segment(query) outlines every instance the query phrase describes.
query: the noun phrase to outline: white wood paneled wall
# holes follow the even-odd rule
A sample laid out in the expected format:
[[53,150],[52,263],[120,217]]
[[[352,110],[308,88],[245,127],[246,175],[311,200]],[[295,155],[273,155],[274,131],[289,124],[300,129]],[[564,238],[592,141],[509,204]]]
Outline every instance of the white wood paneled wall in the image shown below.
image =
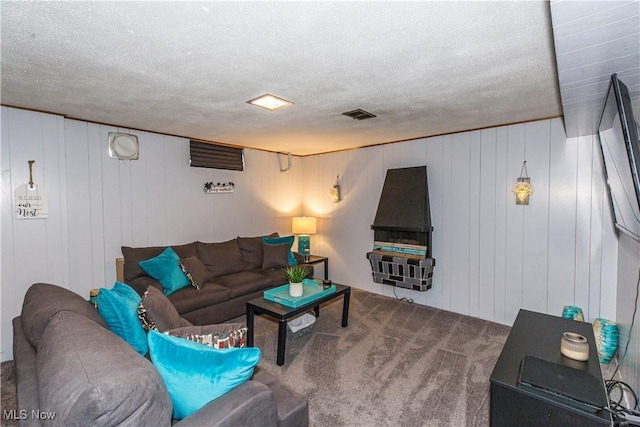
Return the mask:
[[[304,214],[318,216],[318,234],[312,237],[312,252],[330,257],[330,275],[333,280],[386,295],[413,298],[416,302],[511,325],[520,308],[560,315],[565,304],[579,305],[590,320],[600,317],[615,319],[617,242],[605,194],[598,143],[594,136],[565,139],[562,120],[554,119],[443,136],[304,158]],[[366,254],[373,244],[372,224],[387,169],[427,164],[433,229],[433,255],[437,259],[432,290],[417,292],[373,283]],[[528,206],[518,206],[511,191],[525,159],[535,192]],[[344,201],[333,204],[327,194],[337,175],[339,175]]]
[[[397,294],[425,304],[511,325],[520,307],[560,315],[564,304],[580,305],[590,321],[597,317],[615,318],[617,243],[604,191],[597,140],[592,137],[565,139],[561,119],[542,121],[295,159],[293,169],[280,174],[277,154],[245,149],[246,171],[238,172],[189,168],[187,139],[64,119],[57,116],[2,107],[2,169],[1,326],[2,360],[11,359],[12,318],[19,314],[24,294],[32,282],[53,282],[86,296],[92,287],[111,286],[115,278],[114,259],[120,255],[120,245],[139,246],[177,244],[195,240],[222,241],[240,235],[256,235],[273,231],[290,234],[290,216],[302,214],[318,216],[318,233],[311,238],[312,253],[329,256],[330,277],[337,282],[391,296],[395,288],[373,283],[366,254],[373,244],[372,224],[387,168],[427,165],[436,263],[432,290],[421,293],[397,288]],[[13,189],[28,180],[28,160],[35,159],[34,180],[47,188],[51,213],[47,220],[14,220],[12,212]],[[131,132],[139,137],[142,157],[137,161],[119,161],[107,157],[107,136],[110,131]],[[529,206],[516,206],[511,190],[525,158],[535,191]],[[206,181],[236,183],[234,194],[206,195],[201,188]],[[332,203],[327,193],[339,175],[343,202]]]
[[[121,245],[137,246],[179,244],[194,241],[223,241],[239,236],[259,235],[275,231],[290,235],[290,217],[300,213],[300,158],[293,158],[294,166],[290,172],[281,174],[276,154],[245,149],[246,172],[193,168],[189,167],[189,145],[187,139],[100,125],[24,110],[2,107],[2,245],[1,328],[2,360],[12,359],[12,318],[19,315],[25,292],[35,282],[55,283],[87,297],[91,288],[112,286],[115,279],[115,258],[121,256]],[[28,160],[34,160],[34,181],[45,187],[49,198],[49,219],[15,220],[12,209],[13,192],[16,186],[29,181]],[[132,133],[139,137],[141,155],[138,161],[119,161],[108,157],[108,133],[112,131]],[[236,183],[232,194],[205,194],[202,189],[207,181]]]

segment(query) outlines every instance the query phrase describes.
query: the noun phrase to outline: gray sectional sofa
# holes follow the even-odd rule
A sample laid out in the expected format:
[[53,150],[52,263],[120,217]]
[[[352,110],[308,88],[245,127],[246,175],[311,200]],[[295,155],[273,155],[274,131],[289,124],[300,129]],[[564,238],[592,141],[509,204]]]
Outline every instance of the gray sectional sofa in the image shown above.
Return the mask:
[[[286,266],[289,249],[282,245],[265,245],[260,235],[256,237],[241,237],[218,243],[207,243],[198,241],[186,244],[170,246],[182,260],[197,258],[206,268],[199,290],[192,286],[181,289],[167,296],[180,315],[194,325],[204,325],[222,322],[246,313],[246,301],[263,295],[264,290],[288,283],[283,271]],[[131,285],[141,296],[149,285],[162,290],[160,282],[152,278],[140,267],[139,262],[155,257],[164,251],[168,246],[134,247],[122,246],[122,251],[124,264],[118,275],[118,280]],[[298,263],[302,263],[304,259],[300,253],[292,252]],[[313,276],[313,266],[307,266],[309,270],[308,278]],[[271,233],[268,238],[278,238],[278,233]]]
[[[161,378],[153,364],[107,328],[102,318],[89,302],[82,297],[66,289],[50,284],[37,283],[31,286],[26,294],[21,315],[13,320],[18,412],[25,415],[19,425],[84,426],[172,426],[172,402]],[[307,401],[256,367],[253,377],[220,397],[212,401],[190,416],[176,423],[177,426],[305,426],[309,422]],[[40,420],[38,414],[44,415],[55,414],[52,420]],[[181,324],[190,325],[182,319]]]

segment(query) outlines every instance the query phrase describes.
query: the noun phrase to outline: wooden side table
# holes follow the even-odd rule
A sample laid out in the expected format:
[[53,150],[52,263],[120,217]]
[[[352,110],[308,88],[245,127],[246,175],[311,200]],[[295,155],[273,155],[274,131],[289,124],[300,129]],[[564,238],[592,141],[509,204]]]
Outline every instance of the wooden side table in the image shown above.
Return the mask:
[[313,265],[321,263],[324,263],[324,279],[327,280],[328,278],[328,257],[319,256],[315,255],[311,255],[307,258],[309,259],[303,263],[306,265]]

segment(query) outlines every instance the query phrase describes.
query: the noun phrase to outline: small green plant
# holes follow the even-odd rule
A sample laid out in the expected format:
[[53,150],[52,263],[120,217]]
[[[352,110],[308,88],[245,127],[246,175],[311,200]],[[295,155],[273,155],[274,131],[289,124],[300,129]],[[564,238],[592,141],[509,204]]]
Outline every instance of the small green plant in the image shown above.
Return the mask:
[[307,274],[307,268],[303,265],[293,265],[287,267],[284,272],[285,276],[289,281],[291,283],[300,283],[306,278]]

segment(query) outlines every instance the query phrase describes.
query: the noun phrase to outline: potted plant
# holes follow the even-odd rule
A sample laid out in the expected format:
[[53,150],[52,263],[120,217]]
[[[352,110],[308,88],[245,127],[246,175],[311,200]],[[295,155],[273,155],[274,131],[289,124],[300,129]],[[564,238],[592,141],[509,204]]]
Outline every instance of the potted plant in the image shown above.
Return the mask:
[[307,275],[307,268],[303,265],[291,265],[286,268],[284,273],[290,284],[289,288],[289,292],[290,296],[294,297],[298,297],[303,295],[303,286],[302,282]]

